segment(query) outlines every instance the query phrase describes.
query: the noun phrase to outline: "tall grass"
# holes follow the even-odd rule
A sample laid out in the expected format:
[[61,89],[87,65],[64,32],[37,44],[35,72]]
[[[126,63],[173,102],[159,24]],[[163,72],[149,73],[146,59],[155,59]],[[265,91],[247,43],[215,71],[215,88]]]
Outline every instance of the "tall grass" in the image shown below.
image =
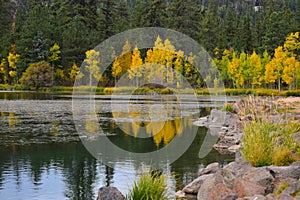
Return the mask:
[[300,130],[300,124],[295,122],[279,123],[274,123],[263,121],[253,121],[246,124],[244,128],[244,133],[242,154],[252,165],[257,167],[259,166],[278,165],[282,166],[284,165],[288,165],[295,161],[300,160],[300,147],[299,149],[300,144],[294,141],[293,140],[293,134]]
[[143,173],[137,181],[135,181],[133,187],[130,192],[126,197],[126,199],[131,200],[165,200],[167,199],[166,195],[167,187],[166,180],[166,176],[155,172],[156,173],[145,172],[147,173]]

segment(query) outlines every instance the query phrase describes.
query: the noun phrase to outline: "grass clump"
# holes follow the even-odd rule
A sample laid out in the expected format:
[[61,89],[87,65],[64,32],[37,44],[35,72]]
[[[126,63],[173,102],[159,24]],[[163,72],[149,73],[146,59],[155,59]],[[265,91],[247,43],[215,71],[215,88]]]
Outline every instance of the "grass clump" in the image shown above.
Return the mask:
[[272,124],[265,122],[261,123],[256,121],[248,123],[244,129],[243,147],[242,152],[245,158],[254,166],[267,166],[272,164],[272,154],[274,147],[274,143],[273,145],[272,139],[269,134],[274,128]]
[[244,130],[243,146],[242,153],[247,160],[254,166],[256,167],[272,165],[283,166],[289,165],[293,162],[299,160],[300,151],[299,144],[293,140],[293,134],[300,130],[300,124],[294,122],[280,123],[274,123],[263,121],[253,121],[246,124]]
[[167,199],[166,194],[167,187],[166,180],[166,176],[159,173],[155,173],[147,172],[148,173],[143,173],[137,181],[135,181],[133,187],[130,192],[127,196],[126,199],[131,200],[165,200]]
[[291,164],[296,161],[296,159],[295,155],[293,155],[289,149],[285,148],[277,148],[277,150],[275,150],[275,153],[273,159],[273,164],[277,166],[286,166]]

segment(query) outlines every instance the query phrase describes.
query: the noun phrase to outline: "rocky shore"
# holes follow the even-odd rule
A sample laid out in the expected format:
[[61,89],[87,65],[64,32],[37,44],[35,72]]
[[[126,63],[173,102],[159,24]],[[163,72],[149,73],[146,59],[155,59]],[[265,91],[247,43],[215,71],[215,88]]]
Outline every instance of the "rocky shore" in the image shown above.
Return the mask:
[[[176,197],[180,199],[196,200],[233,200],[237,199],[242,200],[300,200],[300,162],[296,162],[289,166],[278,167],[276,166],[254,167],[241,156],[237,160],[220,169],[219,163],[213,163],[209,165],[204,169],[199,172],[199,177],[179,191],[176,192]],[[219,136],[219,141],[213,147],[222,153],[238,152],[242,147],[241,143],[243,136],[243,123],[256,119],[255,120],[262,118],[276,123],[285,121],[294,120],[299,121],[300,117],[300,98],[279,98],[275,99],[257,98],[248,100],[239,100],[233,104],[233,112],[226,112],[214,109],[209,116],[201,118],[193,123],[197,126],[204,126],[210,129],[211,134]],[[299,134],[295,133],[296,137],[296,141],[300,141]]]
[[[251,99],[245,100],[239,100],[233,104],[233,112],[226,112],[215,109],[212,110],[209,116],[203,117],[194,122],[194,125],[207,127],[212,135],[220,137],[218,141],[213,147],[221,153],[237,153],[236,160],[221,168],[218,162],[210,164],[200,171],[198,177],[182,189],[176,192],[176,199],[191,200],[300,200],[300,161],[292,163],[290,166],[276,166],[254,167],[240,155],[239,151],[242,147],[243,131],[243,124],[253,120],[265,120],[276,123],[288,121],[292,120],[300,122],[300,98],[261,98]],[[125,198],[116,188],[110,187],[99,188],[98,200],[124,200]],[[294,142],[300,142],[300,132],[293,134]]]
[[176,192],[176,197],[184,199],[193,200],[257,200],[300,200],[300,162],[296,162],[289,166],[283,167],[270,166],[266,167],[254,167],[241,157],[234,162],[230,163],[222,169],[218,163],[212,163],[205,168],[199,173],[199,177],[179,191]]

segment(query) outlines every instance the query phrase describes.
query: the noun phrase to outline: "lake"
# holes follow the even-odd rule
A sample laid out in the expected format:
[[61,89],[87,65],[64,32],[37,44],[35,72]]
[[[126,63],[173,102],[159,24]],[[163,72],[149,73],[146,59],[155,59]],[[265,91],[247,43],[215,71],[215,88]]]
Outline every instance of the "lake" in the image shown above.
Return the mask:
[[[196,177],[200,169],[213,162],[219,162],[222,166],[234,160],[234,155],[223,155],[212,149],[204,158],[199,158],[199,150],[208,133],[206,128],[193,126],[192,122],[199,117],[208,115],[213,107],[218,107],[224,103],[224,97],[213,97],[213,102],[209,96],[200,96],[193,98],[183,95],[179,100],[171,95],[159,96],[161,95],[151,96],[138,95],[134,96],[122,95],[112,97],[104,95],[94,96],[95,111],[97,118],[97,125],[88,117],[79,115],[74,119],[72,108],[72,94],[59,94],[28,92],[6,92],[0,92],[0,199],[14,200],[18,199],[27,200],[37,199],[41,200],[58,199],[96,199],[98,188],[104,186],[116,186],[123,194],[127,194],[134,181],[143,169],[143,164],[137,155],[146,155],[150,152],[156,152],[170,146],[176,141],[186,140],[190,142],[188,147],[177,145],[177,149],[182,149],[183,153],[177,156],[174,162],[170,160],[172,152],[167,152],[168,159],[160,161],[161,170],[168,175],[169,195],[172,196],[176,190],[180,189]],[[97,149],[103,137],[107,138],[112,145],[132,153],[124,155],[113,151],[103,152],[100,159],[90,153],[92,149]],[[90,96],[83,95],[74,98],[84,102],[90,102]],[[106,159],[106,154],[110,154],[110,158]]]

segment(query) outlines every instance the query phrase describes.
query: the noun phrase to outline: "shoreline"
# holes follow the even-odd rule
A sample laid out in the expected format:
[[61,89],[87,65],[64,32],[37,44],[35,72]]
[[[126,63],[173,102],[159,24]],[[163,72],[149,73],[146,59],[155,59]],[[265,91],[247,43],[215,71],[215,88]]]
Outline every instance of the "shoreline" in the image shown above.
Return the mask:
[[[213,147],[221,153],[235,153],[237,156],[236,160],[221,168],[218,163],[212,163],[199,172],[199,176],[193,181],[180,190],[176,192],[175,196],[180,199],[195,200],[195,199],[204,200],[234,199],[245,200],[283,200],[287,199],[296,200],[300,200],[300,161],[295,162],[288,166],[272,166],[254,167],[238,152],[242,149],[243,127],[243,123],[254,120],[256,116],[249,114],[243,116],[238,113],[238,109],[246,105],[245,100],[241,99],[233,103],[234,112],[230,113],[214,109],[209,116],[203,117],[193,123],[197,126],[204,126],[212,130],[211,133],[218,135],[220,139]],[[257,97],[255,106],[259,109],[257,113],[268,113],[268,117],[265,120],[275,123],[283,121],[296,120],[297,123],[300,122],[300,97],[292,97],[284,98],[280,97],[269,99]],[[269,106],[260,107],[261,102]]]

